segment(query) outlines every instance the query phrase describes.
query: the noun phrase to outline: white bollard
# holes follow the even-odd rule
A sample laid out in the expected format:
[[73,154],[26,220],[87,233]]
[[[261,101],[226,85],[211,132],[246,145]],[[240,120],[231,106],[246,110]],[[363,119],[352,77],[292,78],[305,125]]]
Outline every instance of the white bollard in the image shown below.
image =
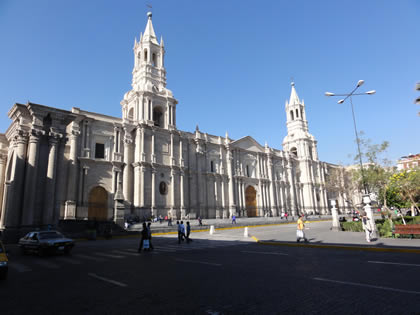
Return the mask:
[[244,237],[248,237],[249,236],[248,231],[248,227],[245,227],[244,230]]
[[210,235],[214,234],[215,231],[214,226],[215,225],[211,225],[210,228]]

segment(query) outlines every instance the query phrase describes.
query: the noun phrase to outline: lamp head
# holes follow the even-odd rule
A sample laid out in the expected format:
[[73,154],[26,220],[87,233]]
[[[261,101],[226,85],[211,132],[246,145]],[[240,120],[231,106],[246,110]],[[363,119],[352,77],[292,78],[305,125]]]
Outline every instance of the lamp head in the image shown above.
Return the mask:
[[329,92],[325,92],[325,96],[334,96],[334,93]]
[[338,104],[340,104],[344,103],[344,99],[342,99],[338,101]]
[[364,84],[364,80],[359,80],[357,84],[357,87],[359,87],[363,85]]
[[366,92],[365,93],[365,94],[372,95],[376,93],[376,91],[375,90],[371,90]]

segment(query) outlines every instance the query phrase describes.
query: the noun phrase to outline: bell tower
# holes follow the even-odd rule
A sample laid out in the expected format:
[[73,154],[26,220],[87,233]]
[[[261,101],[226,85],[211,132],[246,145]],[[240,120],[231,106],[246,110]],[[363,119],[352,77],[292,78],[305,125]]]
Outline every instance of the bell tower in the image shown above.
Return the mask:
[[298,184],[294,186],[298,195],[303,194],[302,205],[297,198],[298,206],[296,210],[301,213],[316,213],[320,208],[319,199],[320,193],[315,184],[320,182],[320,171],[317,150],[317,142],[314,137],[309,133],[304,101],[299,99],[295,88],[295,84],[291,82],[291,92],[289,101],[286,101],[285,108],[287,119],[287,135],[283,141],[283,149],[290,154],[292,162],[295,166],[296,179]]
[[170,90],[166,88],[166,71],[164,67],[164,58],[165,52],[163,38],[158,42],[152,23],[152,12],[147,13],[148,19],[144,33],[141,32],[139,42],[135,37],[133,50],[134,52],[134,67],[132,73],[132,90],[126,93],[121,103],[122,107],[124,122],[133,124],[142,123],[166,129],[176,129],[176,106],[177,102]]
[[308,158],[311,160],[318,160],[317,148],[316,147],[317,142],[314,137],[314,136],[309,133],[308,124],[306,118],[306,114],[304,100],[300,101],[300,100],[296,91],[294,81],[291,84],[292,87],[289,101],[286,101],[285,108],[287,120],[287,135],[283,141],[283,149],[287,152],[291,153],[292,156],[299,158]]

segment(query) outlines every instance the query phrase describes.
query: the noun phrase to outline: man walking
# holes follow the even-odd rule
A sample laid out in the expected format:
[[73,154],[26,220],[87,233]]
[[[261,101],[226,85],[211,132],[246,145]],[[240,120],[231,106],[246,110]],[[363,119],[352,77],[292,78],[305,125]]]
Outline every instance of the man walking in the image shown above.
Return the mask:
[[366,240],[367,242],[371,242],[371,238],[372,232],[373,230],[371,221],[367,216],[366,212],[363,212],[362,215],[362,225],[364,232],[365,230],[366,236]]
[[186,234],[187,232],[186,237],[187,242],[188,244],[191,240],[189,236],[190,236],[191,231],[191,227],[189,221],[187,221],[186,224],[187,225],[186,228]]
[[232,218],[232,224],[236,224],[236,217],[233,213]]
[[139,245],[138,250],[139,254],[143,248],[144,241],[148,240],[148,231],[145,221],[143,224],[143,229],[141,233],[141,239]]
[[304,214],[301,214],[297,222],[297,242],[300,242],[300,239],[303,239],[305,243],[306,242],[308,241],[305,236],[304,229]]

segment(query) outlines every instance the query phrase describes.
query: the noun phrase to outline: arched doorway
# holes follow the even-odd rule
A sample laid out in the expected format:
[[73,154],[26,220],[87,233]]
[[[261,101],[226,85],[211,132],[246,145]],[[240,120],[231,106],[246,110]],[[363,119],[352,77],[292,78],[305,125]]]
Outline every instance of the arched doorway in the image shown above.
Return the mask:
[[256,217],[257,215],[257,210],[256,195],[256,191],[254,187],[252,186],[248,186],[245,191],[245,196],[246,206],[247,216],[250,217]]
[[107,220],[107,214],[108,210],[107,208],[108,200],[108,196],[107,192],[103,187],[97,186],[92,189],[89,194],[88,209],[88,220],[98,220],[100,221]]

